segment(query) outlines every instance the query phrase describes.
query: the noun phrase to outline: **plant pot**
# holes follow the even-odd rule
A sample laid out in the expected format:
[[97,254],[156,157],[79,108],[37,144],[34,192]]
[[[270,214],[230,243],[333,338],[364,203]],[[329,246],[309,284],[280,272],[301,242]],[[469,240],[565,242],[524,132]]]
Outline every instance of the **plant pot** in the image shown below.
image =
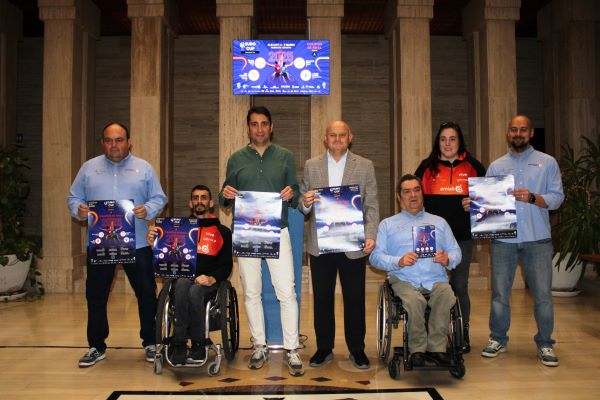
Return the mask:
[[583,268],[583,264],[580,260],[571,270],[567,271],[565,265],[569,256],[562,260],[560,264],[558,264],[559,253],[556,253],[553,259],[552,288],[552,295],[556,297],[569,297],[577,295],[582,291],[576,288],[582,275]]
[[9,261],[6,266],[0,266],[0,294],[10,294],[21,290],[22,289],[28,274],[31,262],[31,257],[25,261],[19,261],[15,255],[7,255]]

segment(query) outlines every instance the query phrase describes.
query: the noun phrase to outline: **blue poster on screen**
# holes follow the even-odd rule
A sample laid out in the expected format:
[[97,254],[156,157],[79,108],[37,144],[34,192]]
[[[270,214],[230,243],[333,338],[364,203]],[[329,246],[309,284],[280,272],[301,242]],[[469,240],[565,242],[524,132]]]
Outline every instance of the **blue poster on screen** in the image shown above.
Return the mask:
[[233,40],[232,45],[233,95],[329,95],[330,84],[329,40]]
[[233,255],[238,257],[261,258],[279,258],[281,226],[282,200],[279,193],[271,192],[239,191],[235,199],[235,204],[233,222]]
[[420,226],[412,226],[413,240],[413,250],[419,258],[433,258],[436,253],[435,225],[422,225]]
[[470,218],[472,239],[478,239],[513,238],[517,237],[517,220],[515,198],[513,194],[514,184],[514,178],[511,174],[502,176],[484,177],[472,177],[468,178],[470,204]]
[[361,195],[359,185],[349,185],[345,186],[329,187],[316,189],[314,206],[315,210],[315,219],[317,231],[317,240],[320,254],[357,251],[364,249],[365,237]]
[[153,261],[155,276],[163,278],[188,278],[193,280],[195,276],[198,235],[198,218],[156,218],[156,219],[156,234],[153,249]]
[[134,205],[133,200],[97,200],[88,202],[89,211],[88,216],[88,259],[89,265],[98,265],[122,263],[134,263],[136,246],[135,229],[135,217],[133,211]]

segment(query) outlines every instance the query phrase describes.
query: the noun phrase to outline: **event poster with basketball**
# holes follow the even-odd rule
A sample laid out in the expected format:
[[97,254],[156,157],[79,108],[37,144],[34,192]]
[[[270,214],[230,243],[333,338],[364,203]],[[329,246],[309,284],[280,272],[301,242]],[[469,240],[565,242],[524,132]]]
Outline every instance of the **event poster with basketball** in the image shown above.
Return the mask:
[[470,210],[470,217],[472,238],[475,239],[513,238],[517,237],[517,225],[516,202],[513,192],[514,186],[514,179],[513,175],[501,175],[503,176],[479,177],[472,177],[468,178],[469,190],[469,197],[471,201]]
[[235,199],[235,205],[233,221],[233,255],[239,257],[262,258],[279,258],[281,226],[282,201],[280,193],[272,192],[239,191]]
[[421,225],[412,227],[413,239],[413,250],[419,258],[433,258],[436,253],[435,225]]
[[365,243],[365,236],[361,194],[359,185],[342,186],[319,188],[315,189],[315,219],[317,231],[317,240],[320,254],[357,251],[364,249]]
[[198,239],[198,218],[182,218],[170,217],[166,218],[158,217],[155,224],[156,234],[153,249],[153,261],[155,276],[163,278],[186,278],[194,280],[195,276]]
[[135,229],[135,217],[133,211],[134,205],[133,200],[97,200],[88,202],[89,211],[88,216],[88,257],[89,265],[99,265],[121,263],[134,263],[136,246]]

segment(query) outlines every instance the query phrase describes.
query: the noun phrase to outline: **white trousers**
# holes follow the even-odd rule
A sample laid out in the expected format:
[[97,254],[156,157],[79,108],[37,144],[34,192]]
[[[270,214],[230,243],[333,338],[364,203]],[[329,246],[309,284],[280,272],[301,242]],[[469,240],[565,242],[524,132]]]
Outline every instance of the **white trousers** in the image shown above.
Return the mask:
[[[280,250],[278,259],[269,258],[265,259],[268,265],[272,283],[277,297],[280,303],[280,310],[284,349],[293,350],[298,347],[298,305],[296,297],[294,277],[293,259],[289,232],[287,228],[282,228],[281,233]],[[262,279],[261,258],[251,258],[239,257],[238,261],[241,280],[244,292],[245,307],[248,318],[250,331],[256,345],[265,345],[266,341],[264,315],[261,295],[262,291]]]

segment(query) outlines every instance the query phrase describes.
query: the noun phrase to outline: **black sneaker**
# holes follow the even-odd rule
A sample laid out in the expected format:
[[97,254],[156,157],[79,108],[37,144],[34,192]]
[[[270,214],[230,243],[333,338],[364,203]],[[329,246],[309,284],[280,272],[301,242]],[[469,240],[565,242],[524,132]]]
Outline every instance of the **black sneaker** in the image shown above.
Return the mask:
[[170,349],[171,351],[169,352],[170,360],[173,365],[185,365],[186,361],[187,350],[187,346],[184,344],[173,344]]
[[84,368],[92,366],[106,357],[105,352],[98,351],[95,347],[91,347],[84,356],[79,359],[78,365],[80,368]]
[[355,351],[350,353],[350,359],[355,367],[359,369],[367,369],[371,366],[369,360],[363,350],[359,350],[361,351]]
[[331,362],[333,358],[333,354],[331,350],[320,350],[320,349],[316,351],[316,352],[310,359],[308,364],[312,367],[320,367],[327,363]]
[[463,328],[463,343],[462,352],[466,354],[470,352],[471,350],[469,335],[469,325],[470,324],[466,323]]
[[206,349],[204,343],[194,342],[189,352],[187,357],[187,361],[191,363],[200,363],[204,361],[206,357]]

